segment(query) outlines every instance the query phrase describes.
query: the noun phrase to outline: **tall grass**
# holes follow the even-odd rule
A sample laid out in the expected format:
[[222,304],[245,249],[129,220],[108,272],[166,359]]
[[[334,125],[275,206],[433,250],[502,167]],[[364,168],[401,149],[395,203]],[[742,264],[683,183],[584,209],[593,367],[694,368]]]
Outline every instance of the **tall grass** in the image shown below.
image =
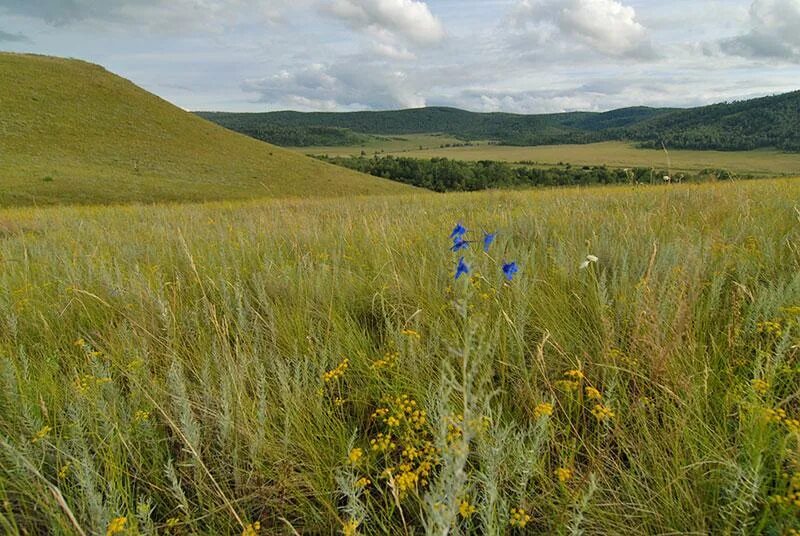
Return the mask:
[[[789,180],[738,184],[479,194],[188,206],[6,210],[0,213],[0,506],[0,525],[6,533],[253,534],[588,533],[784,533],[800,526],[793,494],[800,485],[798,462],[798,325],[800,298],[799,185]],[[488,256],[471,248],[471,277],[453,281],[454,259],[447,236],[455,222],[499,232]],[[522,271],[506,284],[497,264],[516,259]],[[587,253],[600,261],[580,271]]]

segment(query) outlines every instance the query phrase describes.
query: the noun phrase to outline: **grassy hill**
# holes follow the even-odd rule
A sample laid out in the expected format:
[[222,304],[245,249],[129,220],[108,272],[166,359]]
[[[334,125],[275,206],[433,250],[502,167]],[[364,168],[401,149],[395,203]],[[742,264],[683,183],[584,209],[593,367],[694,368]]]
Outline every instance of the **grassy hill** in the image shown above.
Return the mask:
[[310,132],[315,128],[349,129],[352,138],[363,134],[403,135],[438,132],[468,140],[494,140],[502,144],[519,146],[586,143],[614,140],[633,140],[647,147],[660,147],[662,141],[672,148],[731,151],[770,148],[800,152],[800,132],[795,126],[800,123],[800,91],[782,95],[682,110],[664,108],[632,107],[601,113],[578,112],[554,114],[524,115],[501,113],[476,113],[450,108],[428,108],[379,112],[317,113],[281,112],[240,114],[204,112],[200,115],[230,129],[250,134],[267,141],[283,142],[268,132],[277,126],[294,129],[295,137],[310,141],[301,145],[347,145],[344,137],[340,136],[339,143],[332,143]]
[[0,184],[0,205],[177,201],[193,201],[263,197],[337,196],[409,191],[408,187],[328,165],[232,132],[182,110],[98,66],[79,61],[40,56],[0,53]]

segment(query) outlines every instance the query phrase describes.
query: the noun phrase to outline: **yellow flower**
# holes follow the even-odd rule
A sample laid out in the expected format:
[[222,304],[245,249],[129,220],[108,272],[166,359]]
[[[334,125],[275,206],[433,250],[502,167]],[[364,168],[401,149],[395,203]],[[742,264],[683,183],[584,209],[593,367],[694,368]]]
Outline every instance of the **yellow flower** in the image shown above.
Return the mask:
[[534,417],[538,419],[547,416],[551,416],[553,412],[553,405],[549,403],[538,403],[534,410]]
[[261,526],[259,521],[255,521],[254,523],[248,524],[245,527],[242,533],[242,536],[258,536]]
[[520,508],[511,508],[511,517],[509,523],[512,527],[524,528],[530,521],[531,517],[524,509]]
[[571,378],[574,380],[581,380],[585,378],[584,374],[581,370],[575,369],[571,369],[573,370],[568,370],[564,375],[569,378]]
[[139,410],[135,412],[133,419],[134,424],[137,424],[144,421],[148,420],[150,417],[150,411]]
[[345,358],[338,366],[333,369],[324,373],[322,377],[324,382],[327,383],[338,379],[342,377],[349,366],[349,359]]
[[559,482],[564,483],[572,479],[573,475],[573,471],[569,468],[561,467],[554,471],[555,476],[558,478]]
[[409,337],[413,337],[419,339],[421,338],[420,334],[417,331],[409,329],[405,329],[401,331],[401,335],[402,334]]
[[366,477],[362,477],[356,481],[356,486],[359,488],[365,488],[371,485],[371,481],[370,479]]
[[34,436],[31,441],[31,442],[35,444],[43,439],[49,434],[52,429],[50,426],[45,426],[39,430]]
[[615,417],[614,413],[611,409],[606,406],[602,404],[596,404],[592,410],[592,413],[598,421],[602,422],[611,419]]
[[68,462],[62,466],[59,471],[58,475],[59,479],[65,479],[68,475],[71,468],[71,462]]
[[348,456],[348,460],[351,465],[357,465],[363,456],[363,450],[360,448],[354,448],[350,450]]
[[127,517],[117,517],[112,520],[107,527],[106,536],[112,536],[124,532],[127,521]]
[[599,390],[593,387],[589,386],[588,385],[585,389],[585,393],[587,398],[591,400],[600,400],[602,399],[602,395]]
[[344,536],[355,536],[358,534],[357,530],[360,523],[354,519],[350,519],[342,525],[342,532]]
[[754,391],[758,394],[763,396],[768,393],[769,387],[769,383],[762,379],[755,379],[751,380],[751,385]]
[[476,508],[474,505],[470,504],[469,500],[466,498],[460,502],[459,509],[459,513],[462,517],[467,518],[472,517],[470,516],[476,512]]

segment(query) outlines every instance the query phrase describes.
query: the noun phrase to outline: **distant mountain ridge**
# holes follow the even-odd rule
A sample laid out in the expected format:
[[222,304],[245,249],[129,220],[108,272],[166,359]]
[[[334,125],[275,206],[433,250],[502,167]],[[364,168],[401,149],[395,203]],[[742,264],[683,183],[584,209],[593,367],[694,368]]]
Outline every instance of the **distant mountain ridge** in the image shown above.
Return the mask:
[[728,150],[774,148],[800,152],[800,91],[780,95],[687,109],[632,107],[603,112],[574,112],[527,115],[504,113],[480,113],[445,107],[435,107],[390,111],[340,112],[299,112],[289,111],[254,113],[197,112],[201,116],[225,127],[279,145],[299,146],[322,145],[358,145],[360,137],[379,135],[405,135],[436,132],[451,135],[468,141],[491,140],[507,145],[532,145],[582,143],[612,140],[633,140],[645,146],[658,147],[662,142],[673,148]]

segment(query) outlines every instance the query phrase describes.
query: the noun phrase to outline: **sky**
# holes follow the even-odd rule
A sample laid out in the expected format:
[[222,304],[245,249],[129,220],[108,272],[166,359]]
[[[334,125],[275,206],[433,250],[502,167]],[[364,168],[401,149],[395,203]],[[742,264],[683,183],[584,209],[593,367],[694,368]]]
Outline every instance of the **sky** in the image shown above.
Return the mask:
[[432,106],[451,106],[484,112],[544,113],[579,110],[600,111],[637,105],[686,107],[800,90],[800,0],[361,0],[0,0],[0,50],[73,57],[97,63],[187,110],[253,111],[287,110],[316,111],[380,110]]

